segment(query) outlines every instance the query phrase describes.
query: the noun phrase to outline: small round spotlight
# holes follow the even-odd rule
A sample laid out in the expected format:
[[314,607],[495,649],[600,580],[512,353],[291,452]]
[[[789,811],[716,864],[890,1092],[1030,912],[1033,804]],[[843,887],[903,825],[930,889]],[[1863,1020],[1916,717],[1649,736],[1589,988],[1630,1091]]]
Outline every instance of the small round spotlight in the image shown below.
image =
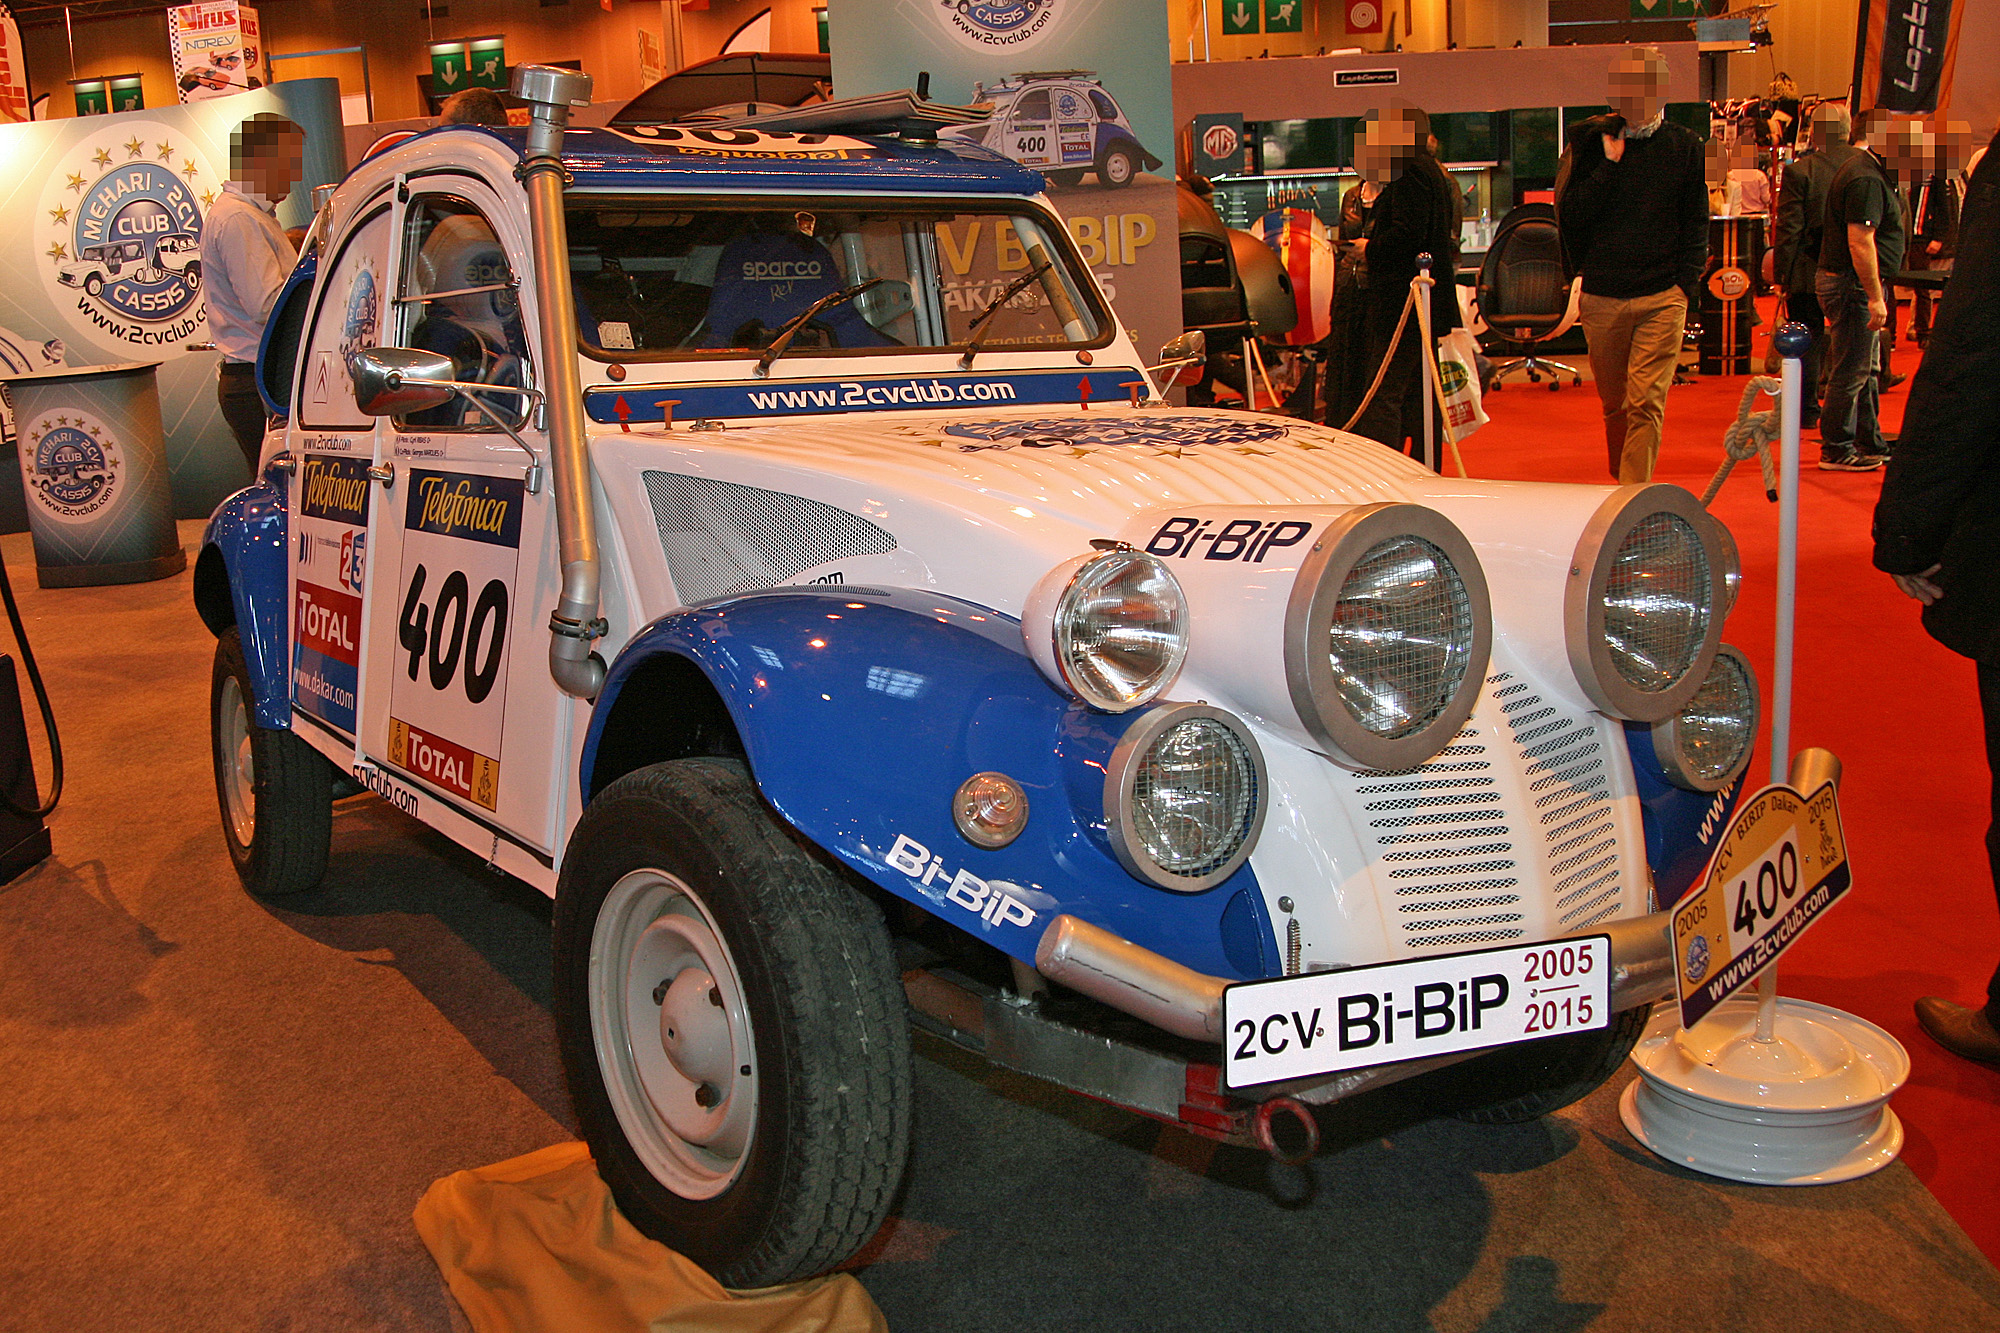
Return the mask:
[[953,815],[957,828],[967,840],[982,848],[995,849],[1008,845],[1018,837],[1027,822],[1029,807],[1025,791],[1014,780],[999,772],[983,772],[968,778],[957,790],[953,798]]

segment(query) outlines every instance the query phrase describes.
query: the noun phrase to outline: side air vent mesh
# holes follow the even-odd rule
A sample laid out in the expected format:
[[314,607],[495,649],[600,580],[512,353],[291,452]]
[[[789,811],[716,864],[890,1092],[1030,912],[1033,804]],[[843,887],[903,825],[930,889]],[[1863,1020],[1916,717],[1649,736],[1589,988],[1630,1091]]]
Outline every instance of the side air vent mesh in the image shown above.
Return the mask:
[[798,573],[839,559],[892,552],[898,546],[894,535],[857,515],[811,499],[718,480],[650,470],[642,473],[675,591],[685,605],[786,583]]
[[1542,839],[1559,928],[1570,931],[1616,913],[1622,892],[1617,839],[1603,745],[1591,723],[1549,706],[1524,682],[1512,682],[1506,673],[1490,678],[1501,686],[1497,691],[1528,787],[1534,824]]

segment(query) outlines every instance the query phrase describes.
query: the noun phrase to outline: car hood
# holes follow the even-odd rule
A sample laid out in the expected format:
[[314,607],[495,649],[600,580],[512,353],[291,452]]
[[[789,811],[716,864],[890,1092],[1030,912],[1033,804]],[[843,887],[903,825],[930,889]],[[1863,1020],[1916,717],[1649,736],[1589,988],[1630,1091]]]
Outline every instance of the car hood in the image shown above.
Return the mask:
[[[594,447],[604,476],[630,469],[679,473],[788,496],[801,496],[860,516],[892,535],[916,582],[1016,615],[1034,582],[1057,562],[1089,549],[1090,541],[1127,534],[1139,515],[1186,506],[1288,504],[1348,506],[1389,501],[1420,501],[1446,483],[1454,492],[1500,484],[1447,482],[1377,443],[1300,421],[1243,413],[1112,406],[1101,409],[942,416],[870,414],[864,419],[799,421],[704,432],[645,430],[598,435]],[[643,503],[649,491],[643,480],[626,495]]]

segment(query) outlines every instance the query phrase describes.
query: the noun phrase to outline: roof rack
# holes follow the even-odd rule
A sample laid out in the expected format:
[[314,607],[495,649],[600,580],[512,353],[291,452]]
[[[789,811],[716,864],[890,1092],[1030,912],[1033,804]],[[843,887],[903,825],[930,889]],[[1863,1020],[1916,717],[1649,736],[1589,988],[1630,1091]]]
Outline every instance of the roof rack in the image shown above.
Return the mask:
[[981,122],[989,118],[991,109],[932,102],[912,88],[865,97],[850,98],[707,122],[706,129],[752,129],[798,133],[838,133],[892,136],[918,142],[934,142],[940,129]]

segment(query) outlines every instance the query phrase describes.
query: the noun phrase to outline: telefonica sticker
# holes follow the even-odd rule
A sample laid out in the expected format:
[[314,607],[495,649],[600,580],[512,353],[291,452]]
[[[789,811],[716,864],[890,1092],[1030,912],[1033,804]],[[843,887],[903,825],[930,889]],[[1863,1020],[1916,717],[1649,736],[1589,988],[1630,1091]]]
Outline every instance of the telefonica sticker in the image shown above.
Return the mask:
[[963,39],[983,47],[1007,49],[1020,46],[1033,41],[1044,33],[1062,0],[935,0],[946,23]]
[[87,135],[68,151],[43,188],[35,256],[48,293],[76,326],[90,334],[141,347],[175,347],[193,338],[205,319],[199,242],[203,216],[222,180],[189,137],[156,122],[141,121]]
[[1394,85],[1399,83],[1399,70],[1395,68],[1386,69],[1346,70],[1335,72],[1335,87],[1344,87],[1378,85]]

